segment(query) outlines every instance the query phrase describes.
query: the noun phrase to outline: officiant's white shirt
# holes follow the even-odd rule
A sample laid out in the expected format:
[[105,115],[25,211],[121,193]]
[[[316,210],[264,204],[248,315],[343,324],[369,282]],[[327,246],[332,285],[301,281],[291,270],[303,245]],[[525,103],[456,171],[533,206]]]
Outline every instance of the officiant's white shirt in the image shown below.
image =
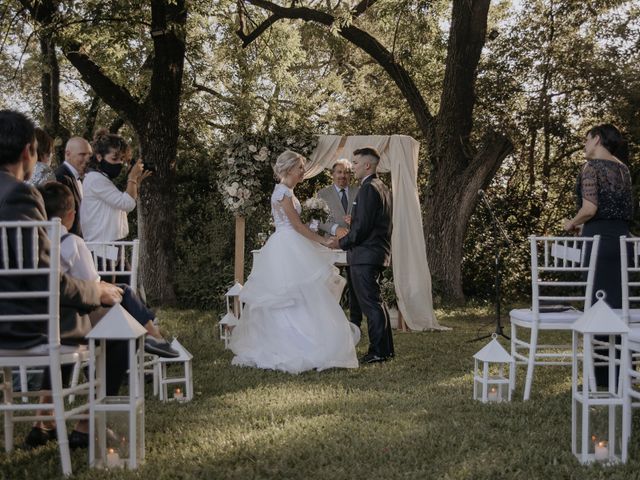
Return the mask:
[[[341,198],[340,190],[344,190],[344,195],[345,195],[347,199],[347,203],[348,203],[349,195],[349,188],[347,184],[347,186],[343,188],[338,186],[334,183],[333,185],[336,190],[338,194],[338,197]],[[331,228],[331,235],[334,236],[336,235],[337,229],[339,226],[336,222]]]

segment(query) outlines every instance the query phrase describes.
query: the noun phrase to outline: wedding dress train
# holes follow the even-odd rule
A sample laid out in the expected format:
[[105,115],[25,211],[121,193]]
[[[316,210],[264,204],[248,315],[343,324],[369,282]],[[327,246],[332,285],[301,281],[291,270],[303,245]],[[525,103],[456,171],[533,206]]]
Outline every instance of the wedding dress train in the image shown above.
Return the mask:
[[333,265],[329,249],[302,236],[293,229],[282,209],[280,202],[285,195],[291,197],[299,215],[301,209],[300,204],[288,187],[282,184],[277,184],[272,195],[271,204],[276,230],[254,259],[252,271],[243,288],[240,298],[245,305],[242,317],[233,331],[230,346],[235,355],[231,364],[298,373],[313,369],[321,370],[335,367],[355,369],[358,365],[354,344],[360,333],[358,329],[348,321],[336,297],[344,285],[344,279],[339,276],[337,268]]

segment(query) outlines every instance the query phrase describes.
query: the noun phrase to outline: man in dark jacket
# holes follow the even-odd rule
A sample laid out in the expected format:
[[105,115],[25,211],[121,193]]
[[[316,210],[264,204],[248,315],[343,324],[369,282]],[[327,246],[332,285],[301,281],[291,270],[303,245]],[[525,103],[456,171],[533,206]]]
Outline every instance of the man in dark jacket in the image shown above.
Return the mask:
[[[38,190],[24,182],[30,175],[35,165],[37,144],[34,123],[20,112],[0,109],[0,221],[47,221],[43,200]],[[121,300],[122,291],[111,284],[77,280],[62,274],[60,282],[60,332],[66,343],[79,343],[91,327],[85,314],[101,305],[113,305]],[[0,322],[0,349],[28,349],[48,342],[46,322],[40,321]],[[25,291],[42,291],[47,289],[47,276],[4,276],[0,277],[0,292]],[[47,312],[47,299],[0,300],[0,312],[5,315],[18,314],[41,314]],[[48,267],[50,260],[50,242],[45,229],[39,229],[37,265],[42,268]],[[2,252],[0,247],[0,259],[7,253],[10,264],[15,264],[18,252],[15,235],[8,238],[8,252]],[[22,241],[27,268],[34,239],[25,236]],[[52,436],[41,427],[33,429],[43,442]],[[42,388],[47,389],[50,384],[49,375],[44,375]],[[122,373],[117,370],[113,379]],[[114,389],[120,383],[113,381]]]
[[394,348],[388,312],[382,301],[380,291],[380,277],[383,271],[390,263],[392,222],[391,215],[391,196],[389,190],[375,174],[381,155],[373,148],[367,147],[354,151],[353,170],[356,178],[361,181],[361,185],[352,207],[352,218],[349,233],[339,240],[335,239],[333,247],[347,251],[347,260],[350,267],[350,279],[362,311],[367,317],[370,343],[368,353],[361,359],[361,363],[374,363],[384,361],[394,356]]

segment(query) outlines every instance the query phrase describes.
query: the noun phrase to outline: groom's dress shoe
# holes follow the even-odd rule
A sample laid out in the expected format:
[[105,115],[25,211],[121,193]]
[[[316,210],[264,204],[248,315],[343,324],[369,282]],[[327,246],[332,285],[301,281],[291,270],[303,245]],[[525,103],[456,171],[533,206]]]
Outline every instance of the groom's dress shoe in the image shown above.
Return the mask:
[[387,360],[387,357],[383,357],[373,354],[366,354],[360,359],[360,363],[365,364],[379,363]]

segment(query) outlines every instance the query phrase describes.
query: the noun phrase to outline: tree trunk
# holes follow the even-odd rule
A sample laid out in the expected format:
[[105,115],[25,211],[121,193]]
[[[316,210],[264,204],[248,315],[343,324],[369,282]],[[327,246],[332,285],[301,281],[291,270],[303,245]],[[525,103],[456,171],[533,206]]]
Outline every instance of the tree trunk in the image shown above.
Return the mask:
[[66,143],[70,136],[69,130],[61,125],[60,120],[60,97],[59,93],[60,75],[59,66],[53,37],[50,31],[46,30],[40,32],[39,40],[43,66],[41,76],[41,91],[43,108],[44,124],[44,129],[56,140],[55,156],[60,164],[64,161],[64,152]]
[[156,123],[150,123],[147,131],[139,135],[142,158],[148,163],[153,163],[157,169],[155,173],[145,180],[142,185],[138,202],[139,216],[138,232],[141,247],[140,256],[140,276],[150,302],[154,304],[173,305],[176,301],[172,280],[174,276],[175,262],[174,247],[176,224],[175,186],[174,184],[175,170],[173,166],[177,148],[177,127],[168,139],[167,126]]
[[425,238],[430,269],[433,276],[439,284],[445,297],[455,302],[464,301],[462,286],[462,270],[463,246],[469,221],[478,201],[478,190],[486,188],[505,158],[512,150],[512,144],[508,139],[499,135],[494,135],[485,140],[487,147],[477,155],[465,170],[461,171],[446,168],[438,170],[431,180],[424,206]]

